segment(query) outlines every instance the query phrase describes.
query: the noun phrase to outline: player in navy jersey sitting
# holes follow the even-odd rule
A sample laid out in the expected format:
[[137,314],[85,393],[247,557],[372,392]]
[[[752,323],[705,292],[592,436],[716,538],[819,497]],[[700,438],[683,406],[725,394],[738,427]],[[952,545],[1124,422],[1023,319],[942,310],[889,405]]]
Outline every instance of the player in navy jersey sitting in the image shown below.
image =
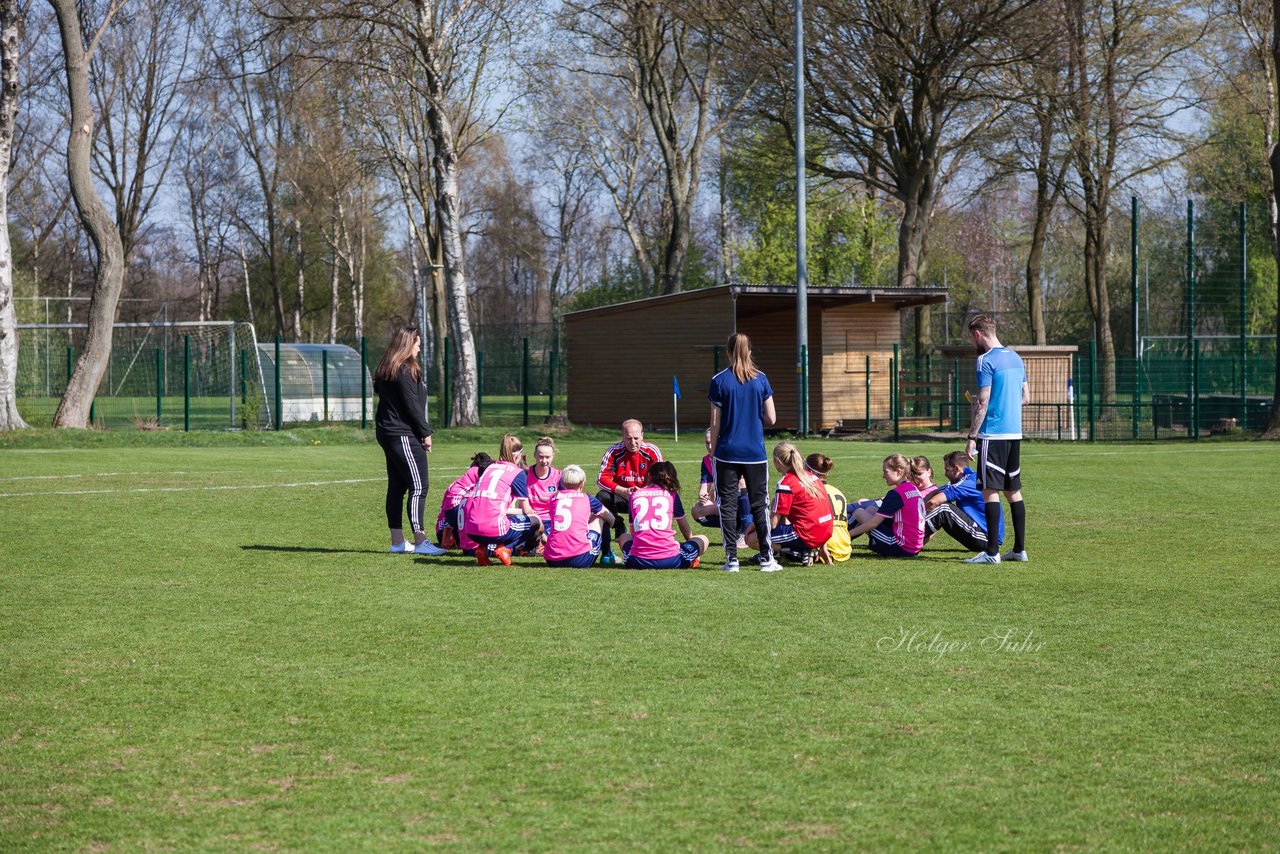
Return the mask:
[[622,423],[621,441],[609,447],[602,458],[597,484],[600,489],[595,498],[615,515],[613,528],[606,527],[603,532],[601,564],[608,566],[615,565],[619,562],[610,549],[611,536],[616,537],[627,531],[622,515],[629,514],[629,500],[631,493],[646,485],[650,468],[664,459],[657,446],[644,440],[643,427],[639,421],[630,419]]

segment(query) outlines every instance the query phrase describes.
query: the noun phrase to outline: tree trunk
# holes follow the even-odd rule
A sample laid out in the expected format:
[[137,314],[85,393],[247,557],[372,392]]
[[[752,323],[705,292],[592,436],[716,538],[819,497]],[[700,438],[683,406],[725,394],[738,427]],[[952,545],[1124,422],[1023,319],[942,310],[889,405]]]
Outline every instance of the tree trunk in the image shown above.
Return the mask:
[[357,338],[362,337],[364,333],[363,317],[365,302],[365,273],[367,265],[367,229],[363,212],[360,218],[358,246],[356,254],[356,273],[352,280],[353,296],[353,324]]
[[1115,345],[1110,324],[1110,306],[1106,280],[1107,234],[1107,219],[1105,203],[1088,201],[1089,196],[1086,188],[1085,223],[1085,290],[1097,340],[1098,356],[1102,371],[1102,404],[1115,403],[1116,383]]
[[[1277,344],[1275,380],[1271,413],[1267,428],[1263,435],[1269,439],[1280,439],[1280,225],[1277,221],[1277,202],[1280,198],[1280,144],[1274,144],[1268,154],[1272,180],[1270,199],[1272,252],[1277,261]],[[1272,53],[1273,67],[1280,72],[1280,0],[1272,0]],[[1280,110],[1280,94],[1269,106],[1269,115],[1274,116],[1273,110]],[[1268,122],[1268,132],[1273,131],[1274,123]]]
[[254,310],[251,292],[251,287],[249,266],[242,235],[237,234],[238,247],[238,251],[243,278],[244,293],[246,301],[247,313],[248,322],[256,328]]
[[295,305],[293,316],[293,323],[294,341],[303,342],[302,318],[305,300],[305,258],[303,242],[303,230],[300,215],[294,216],[296,282]]
[[676,293],[682,290],[684,270],[687,256],[690,237],[690,225],[686,210],[682,207],[672,206],[671,216],[672,220],[666,248],[664,252],[661,293],[665,295]]
[[443,270],[448,300],[450,331],[453,342],[451,426],[478,426],[478,375],[473,333],[469,313],[469,299],[462,247],[462,234],[457,176],[457,156],[452,126],[441,108],[443,104],[431,108],[429,116],[433,146],[432,163],[436,178]]
[[339,273],[339,261],[338,252],[334,250],[331,263],[331,290],[330,311],[328,335],[328,344],[336,343],[338,323],[339,291],[340,278]]
[[[922,287],[927,265],[927,230],[933,200],[932,181],[926,176],[913,191],[908,193],[898,234],[898,269],[897,278],[899,287],[913,288]],[[920,358],[932,348],[930,306],[920,306],[916,314],[915,357]]]
[[17,0],[0,0],[0,432],[28,427],[19,413],[16,404],[16,388],[18,345],[15,309],[13,303],[13,275],[12,252],[8,227],[7,205],[9,168],[19,92],[18,73],[19,49]]
[[1038,189],[1031,243],[1025,269],[1028,306],[1029,328],[1031,332],[1032,342],[1036,345],[1048,344],[1043,311],[1043,296],[1041,282],[1043,253],[1047,232],[1050,209],[1042,203],[1042,196]]
[[76,0],[49,0],[57,17],[63,49],[71,112],[67,157],[69,183],[80,218],[96,251],[97,261],[89,308],[89,325],[84,349],[79,358],[54,418],[54,427],[87,427],[89,410],[110,357],[114,319],[124,277],[124,250],[116,223],[97,193],[90,170],[90,161],[94,121],[88,89],[88,66]]
[[338,323],[339,293],[339,263],[342,258],[338,248],[345,226],[342,221],[343,211],[340,201],[336,206],[331,218],[332,236],[330,243],[332,247],[331,265],[330,300],[328,343],[336,343]]
[[[1272,147],[1269,158],[1272,179],[1271,232],[1273,254],[1277,261],[1277,327],[1278,345],[1280,345],[1280,229],[1277,224],[1276,209],[1276,200],[1280,198],[1280,143]],[[1271,413],[1268,425],[1262,437],[1269,439],[1280,439],[1280,346],[1277,346],[1275,380]],[[1275,0],[1273,5],[1276,19],[1276,39],[1274,43],[1278,68],[1280,65],[1280,0]]]

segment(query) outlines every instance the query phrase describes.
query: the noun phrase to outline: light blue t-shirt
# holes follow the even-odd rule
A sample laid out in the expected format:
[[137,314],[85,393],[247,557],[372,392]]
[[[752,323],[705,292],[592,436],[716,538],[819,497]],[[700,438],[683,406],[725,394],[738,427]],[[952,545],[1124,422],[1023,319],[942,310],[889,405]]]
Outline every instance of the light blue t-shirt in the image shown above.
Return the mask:
[[990,399],[984,420],[977,434],[979,438],[996,439],[1021,439],[1022,388],[1027,379],[1022,359],[1012,350],[1006,347],[993,348],[977,358],[977,384],[979,388],[991,387]]
[[725,369],[714,376],[710,383],[708,399],[720,409],[719,432],[715,453],[716,460],[737,463],[768,463],[765,447],[762,414],[764,401],[773,396],[773,391],[763,371],[744,383],[740,383],[731,369]]

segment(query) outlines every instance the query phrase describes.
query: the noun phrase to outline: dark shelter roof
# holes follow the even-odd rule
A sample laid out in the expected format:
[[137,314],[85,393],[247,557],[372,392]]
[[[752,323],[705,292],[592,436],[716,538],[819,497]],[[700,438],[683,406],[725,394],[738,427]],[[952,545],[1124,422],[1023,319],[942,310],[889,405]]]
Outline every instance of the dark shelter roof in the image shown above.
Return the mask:
[[[793,285],[731,284],[723,285],[666,295],[661,295],[604,306],[563,313],[565,319],[574,319],[625,312],[662,303],[676,304],[723,296],[727,290],[737,304],[737,312],[745,315],[782,310],[795,305],[797,288]],[[809,307],[820,307],[858,303],[888,302],[900,308],[943,303],[947,298],[946,288],[883,288],[840,286],[836,287],[809,287],[807,293]]]

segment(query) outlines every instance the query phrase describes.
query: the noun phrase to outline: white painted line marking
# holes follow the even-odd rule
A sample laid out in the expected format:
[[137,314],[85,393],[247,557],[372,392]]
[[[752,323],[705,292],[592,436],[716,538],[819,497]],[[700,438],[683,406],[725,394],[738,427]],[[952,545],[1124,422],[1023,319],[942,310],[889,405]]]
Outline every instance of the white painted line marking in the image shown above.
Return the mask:
[[1,498],[48,496],[61,496],[129,493],[165,493],[199,491],[228,491],[262,489],[291,488],[330,485],[365,483],[385,481],[385,477],[262,484],[174,487],[159,487],[42,492],[8,493],[0,493]]

